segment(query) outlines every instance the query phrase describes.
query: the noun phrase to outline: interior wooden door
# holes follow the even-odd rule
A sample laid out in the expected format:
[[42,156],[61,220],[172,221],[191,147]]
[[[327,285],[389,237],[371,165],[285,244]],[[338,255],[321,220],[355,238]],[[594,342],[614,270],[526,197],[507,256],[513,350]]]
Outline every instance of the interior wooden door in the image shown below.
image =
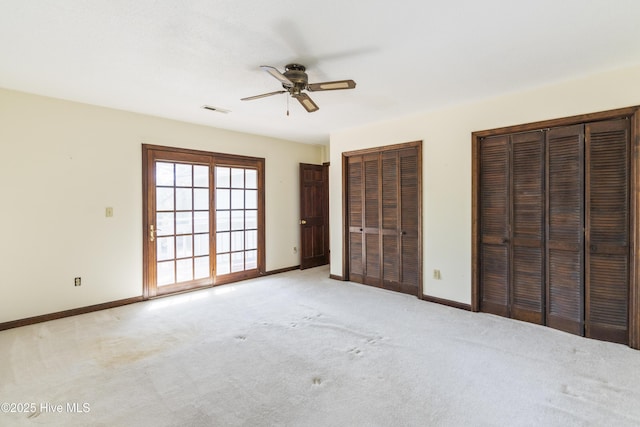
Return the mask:
[[640,131],[640,107],[631,107],[623,109],[473,133],[473,261],[472,309],[538,323],[585,337],[627,344],[638,349],[640,341],[640,292],[638,288],[640,274],[636,264],[640,231],[638,224],[640,172],[636,140]]
[[300,268],[304,269],[329,264],[328,187],[328,165],[300,164]]
[[584,334],[584,147],[584,125],[550,129],[547,133],[547,202],[546,267],[547,279],[546,305],[547,326],[580,335]]
[[628,344],[628,314],[630,261],[629,257],[630,245],[630,205],[629,201],[630,173],[630,127],[628,119],[589,123],[585,130],[586,160],[586,228],[585,327],[585,335],[592,338]]
[[418,163],[417,149],[412,148],[404,150],[392,151],[381,153],[381,205],[380,226],[382,263],[382,272],[380,286],[384,288],[409,294],[418,295],[419,279],[419,222]]
[[411,147],[377,151],[348,156],[345,165],[347,217],[347,248],[348,276],[349,280],[415,295],[420,295],[421,272],[420,223],[421,209],[419,148]]
[[400,219],[398,232],[400,249],[398,253],[400,266],[399,291],[414,295],[421,295],[420,287],[422,266],[421,259],[421,241],[420,237],[421,219],[420,155],[417,148],[402,150],[398,152],[399,192],[400,196],[399,203]]
[[364,155],[362,159],[363,165],[363,199],[364,203],[363,216],[363,250],[364,272],[364,279],[363,283],[375,286],[381,286],[382,269],[381,248],[382,242],[380,228],[380,211],[381,205],[380,195],[381,179],[380,156],[378,153]]
[[346,192],[347,194],[346,203],[348,207],[346,243],[347,247],[348,279],[355,282],[363,283],[365,272],[363,258],[364,258],[363,237],[364,226],[363,219],[363,171],[362,156],[350,156],[345,163],[346,170]]
[[509,149],[509,136],[497,136],[483,139],[480,154],[480,177],[479,181],[480,207],[480,249],[479,253],[480,275],[480,307],[482,311],[508,317],[509,313],[509,216],[510,209]]
[[401,205],[400,182],[399,159],[398,152],[394,151],[381,153],[381,202],[380,207],[381,213],[380,218],[381,250],[382,264],[381,286],[388,289],[399,291],[401,279],[401,268],[400,252],[402,244],[401,240],[400,219]]
[[544,324],[544,292],[545,276],[544,272],[545,206],[545,135],[542,130],[511,135],[511,189],[510,252],[511,256],[509,288],[510,317],[538,324]]

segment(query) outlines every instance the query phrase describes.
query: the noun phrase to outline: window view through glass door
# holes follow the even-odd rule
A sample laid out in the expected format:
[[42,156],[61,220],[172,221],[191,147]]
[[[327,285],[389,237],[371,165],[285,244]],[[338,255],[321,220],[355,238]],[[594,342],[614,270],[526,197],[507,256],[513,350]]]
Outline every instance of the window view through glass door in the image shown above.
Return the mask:
[[209,219],[210,215],[209,198],[209,166],[161,162],[156,162],[156,243],[157,285],[160,286],[210,277],[210,246]]
[[221,275],[255,269],[257,268],[258,230],[258,190],[257,169],[216,166],[216,186],[215,190],[216,212],[216,254],[217,274]]
[[144,298],[201,287],[226,283],[257,276],[264,272],[264,159],[202,152],[198,151],[143,145],[144,221]]

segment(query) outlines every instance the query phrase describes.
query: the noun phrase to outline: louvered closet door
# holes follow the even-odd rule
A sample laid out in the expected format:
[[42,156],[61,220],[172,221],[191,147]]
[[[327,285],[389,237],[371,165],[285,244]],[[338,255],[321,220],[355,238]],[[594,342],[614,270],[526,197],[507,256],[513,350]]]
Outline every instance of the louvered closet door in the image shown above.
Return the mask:
[[381,206],[380,199],[380,154],[369,154],[362,156],[351,156],[348,160],[348,176],[349,248],[349,280],[376,286],[380,286],[381,276],[381,264],[380,213]]
[[401,150],[398,155],[400,179],[400,221],[399,225],[400,245],[400,291],[406,293],[414,295],[419,295],[420,274],[421,270],[420,261],[420,213],[419,158],[417,149]]
[[584,303],[584,178],[583,166],[584,140],[583,125],[552,129],[547,132],[547,204],[548,208],[547,225],[547,252],[546,261],[547,283],[547,325],[551,327],[579,335],[583,335]]
[[362,156],[354,156],[348,158],[347,185],[348,219],[349,223],[348,232],[349,232],[348,245],[349,273],[349,280],[362,283],[364,278],[363,245],[363,177]]
[[629,174],[630,170],[629,149],[629,121],[625,119],[587,124],[585,133],[587,194],[586,201],[586,227],[587,231],[586,254],[586,291],[585,335],[592,338],[623,343],[628,343],[629,254]]
[[509,136],[498,136],[483,139],[480,155],[480,180],[479,184],[480,200],[480,279],[481,311],[509,317],[509,248],[508,244],[509,234],[508,226],[509,218]]
[[387,289],[417,295],[419,286],[419,205],[418,182],[418,160],[416,148],[405,150],[385,152],[381,154],[381,180],[382,184],[381,205],[381,229],[382,277],[381,286]]
[[364,260],[365,266],[364,283],[376,286],[380,286],[381,277],[381,246],[380,223],[380,188],[381,184],[380,167],[380,154],[363,155],[364,191],[364,237]]
[[420,221],[419,150],[413,147],[352,156],[348,157],[347,194],[349,230],[349,280],[414,295],[419,294],[421,276],[420,255]]
[[382,277],[381,286],[387,289],[399,291],[401,278],[400,265],[400,246],[401,246],[399,225],[400,217],[400,178],[398,153],[394,151],[381,153],[381,175],[382,181],[381,202],[381,231]]
[[543,308],[544,278],[544,211],[545,137],[542,131],[512,135],[511,187],[512,191],[511,223],[512,227],[511,245],[510,312],[512,318],[539,324],[544,324]]

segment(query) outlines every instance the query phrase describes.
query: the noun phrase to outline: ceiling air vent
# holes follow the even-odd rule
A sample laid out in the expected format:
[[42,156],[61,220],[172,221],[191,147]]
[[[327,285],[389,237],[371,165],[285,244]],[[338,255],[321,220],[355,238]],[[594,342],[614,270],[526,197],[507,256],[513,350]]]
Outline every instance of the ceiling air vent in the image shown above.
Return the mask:
[[213,111],[221,113],[226,114],[230,112],[230,110],[212,106],[208,105],[203,105],[202,108],[206,110]]

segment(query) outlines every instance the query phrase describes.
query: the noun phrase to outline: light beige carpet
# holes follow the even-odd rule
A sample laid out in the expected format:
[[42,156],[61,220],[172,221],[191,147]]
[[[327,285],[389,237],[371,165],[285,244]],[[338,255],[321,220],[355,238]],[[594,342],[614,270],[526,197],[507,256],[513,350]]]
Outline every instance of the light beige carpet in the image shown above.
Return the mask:
[[0,426],[60,425],[64,426],[635,426],[640,425],[640,352],[621,345],[589,340],[546,328],[484,314],[472,313],[426,302],[404,295],[328,279],[328,268],[322,267],[305,271],[296,271],[221,287],[0,332],[0,402],[22,412],[0,412]]

